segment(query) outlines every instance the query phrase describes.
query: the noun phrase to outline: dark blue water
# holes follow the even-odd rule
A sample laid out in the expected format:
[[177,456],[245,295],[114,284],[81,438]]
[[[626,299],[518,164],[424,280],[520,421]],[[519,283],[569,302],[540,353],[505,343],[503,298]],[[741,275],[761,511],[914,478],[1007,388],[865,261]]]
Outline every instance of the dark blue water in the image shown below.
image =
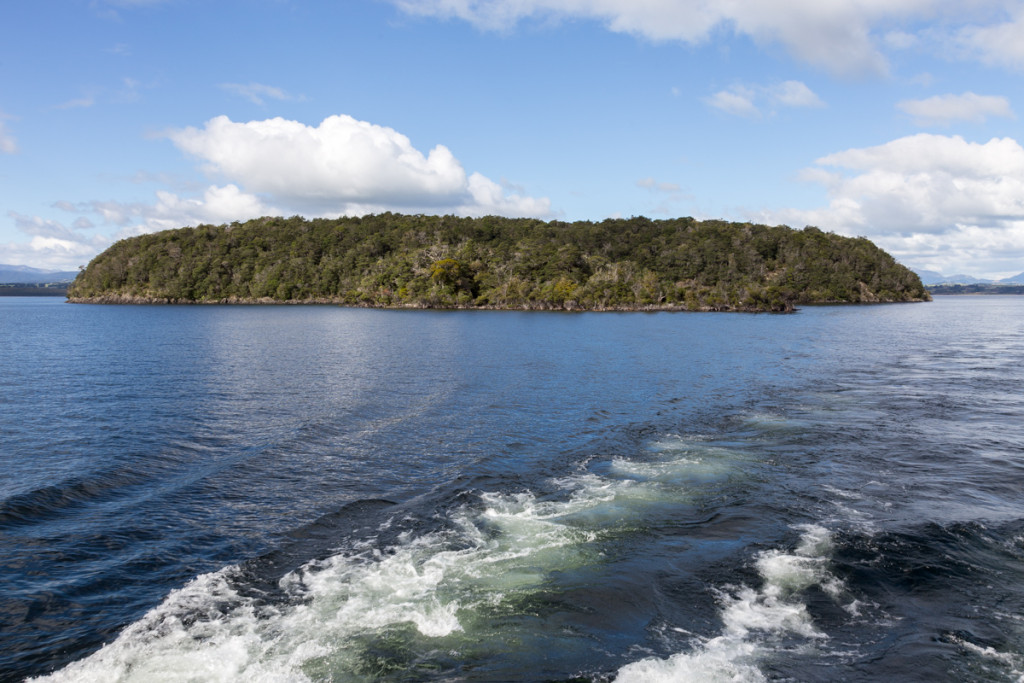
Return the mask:
[[573,314],[348,310],[334,307],[81,307],[53,299],[0,299],[0,680],[52,675],[55,680],[471,681],[518,680],[1024,680],[1024,298],[950,296],[928,304],[807,308],[794,315],[660,314]]

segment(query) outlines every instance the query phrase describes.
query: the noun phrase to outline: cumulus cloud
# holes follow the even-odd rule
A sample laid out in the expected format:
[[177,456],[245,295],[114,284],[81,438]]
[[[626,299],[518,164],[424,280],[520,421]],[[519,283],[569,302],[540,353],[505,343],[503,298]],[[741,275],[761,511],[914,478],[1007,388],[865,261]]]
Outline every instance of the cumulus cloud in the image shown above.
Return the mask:
[[[32,237],[30,243],[0,245],[11,261],[61,269],[84,264],[114,240],[140,234],[207,223],[222,224],[268,215],[341,216],[391,211],[456,213],[460,215],[551,216],[550,200],[530,197],[507,182],[497,183],[479,173],[467,174],[448,149],[439,145],[425,155],[414,148],[408,138],[391,129],[359,121],[346,116],[334,116],[315,127],[281,119],[236,124],[223,116],[209,121],[202,129],[188,128],[167,134],[179,148],[205,161],[209,171],[229,178],[227,183],[210,185],[204,189],[158,190],[152,202],[87,201],[83,202],[57,201],[52,207],[76,215],[69,227],[57,221],[11,213],[17,228]],[[117,229],[113,237],[93,234],[104,227]],[[145,175],[138,180],[166,182],[166,177]]]
[[706,104],[730,114],[754,118],[762,114],[760,102],[769,107],[821,107],[825,105],[818,96],[805,84],[799,81],[790,80],[775,85],[767,86],[758,86],[736,85],[718,92],[703,100]]
[[893,31],[894,25],[930,17],[940,11],[967,16],[974,2],[961,7],[951,0],[765,0],[756,2],[684,0],[390,0],[408,14],[462,19],[486,30],[504,30],[520,21],[534,19],[584,18],[603,22],[611,31],[629,33],[653,40],[677,40],[693,44],[708,40],[716,31],[729,30],[764,44],[781,44],[797,59],[840,75],[885,74],[888,66],[879,46],[894,41],[907,45],[909,34],[901,37]]
[[282,89],[275,87],[258,83],[239,84],[237,83],[225,83],[220,85],[222,89],[228,92],[242,97],[258,105],[264,105],[266,99],[283,100],[289,100],[293,98]]
[[28,243],[21,242],[2,245],[6,261],[10,263],[30,263],[43,268],[51,268],[57,270],[70,270],[89,261],[97,253],[110,244],[110,240],[101,236],[90,236],[69,228],[58,222],[21,214],[12,211],[7,214],[13,221],[17,230],[32,237]]
[[242,191],[235,185],[229,184],[225,186],[211,186],[206,189],[201,198],[183,198],[174,193],[163,191],[157,191],[158,202],[154,205],[145,207],[138,215],[144,219],[146,231],[167,229],[203,223],[212,223],[216,224],[245,220],[269,214],[276,214],[281,212],[265,204],[260,198]]
[[307,215],[357,214],[383,210],[416,211],[454,211],[468,215],[494,213],[513,216],[550,214],[550,201],[505,192],[498,184],[477,173],[468,175],[449,149],[439,144],[425,154],[415,148],[407,137],[392,129],[340,115],[329,117],[315,127],[280,118],[239,123],[222,116],[209,120],[202,129],[191,127],[170,132],[167,136],[183,151],[206,162],[206,171],[227,178],[252,193],[265,196],[276,204]]
[[1007,98],[999,96],[982,96],[969,91],[960,95],[951,94],[936,96],[921,100],[905,100],[898,103],[897,108],[913,117],[916,123],[921,126],[938,125],[947,125],[958,121],[983,122],[990,116],[1016,118]]
[[795,225],[811,224],[846,234],[868,236],[906,262],[947,272],[995,273],[1024,270],[1024,149],[1015,139],[995,138],[983,143],[969,142],[959,136],[921,134],[898,139],[875,147],[850,149],[823,157],[804,173],[804,179],[825,185],[831,200],[827,207],[808,211],[792,210],[763,215],[763,219]]

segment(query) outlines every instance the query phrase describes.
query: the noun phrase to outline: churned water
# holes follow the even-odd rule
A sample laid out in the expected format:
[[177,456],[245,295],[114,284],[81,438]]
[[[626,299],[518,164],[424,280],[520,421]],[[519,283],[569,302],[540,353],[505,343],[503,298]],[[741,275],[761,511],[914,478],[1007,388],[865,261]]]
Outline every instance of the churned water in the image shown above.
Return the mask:
[[77,306],[54,300],[0,299],[0,615],[0,679],[70,681],[509,681],[1024,680],[1024,297],[946,297],[929,304],[805,308],[794,315],[517,313],[352,310],[333,307]]

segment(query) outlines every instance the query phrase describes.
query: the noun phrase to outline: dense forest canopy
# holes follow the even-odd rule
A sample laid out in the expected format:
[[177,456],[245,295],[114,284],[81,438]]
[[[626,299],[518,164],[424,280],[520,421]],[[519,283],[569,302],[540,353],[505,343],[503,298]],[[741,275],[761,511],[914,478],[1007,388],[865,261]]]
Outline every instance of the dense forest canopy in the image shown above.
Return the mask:
[[72,301],[248,302],[334,302],[349,305],[392,307],[474,307],[576,310],[653,309],[784,311],[803,303],[905,301],[930,299],[919,278],[867,239],[843,237],[811,227],[800,229],[687,218],[652,220],[642,217],[575,223],[494,217],[470,218],[386,213],[358,218],[316,219],[267,217],[228,225],[177,229],[120,240],[98,256],[78,276],[67,293]]

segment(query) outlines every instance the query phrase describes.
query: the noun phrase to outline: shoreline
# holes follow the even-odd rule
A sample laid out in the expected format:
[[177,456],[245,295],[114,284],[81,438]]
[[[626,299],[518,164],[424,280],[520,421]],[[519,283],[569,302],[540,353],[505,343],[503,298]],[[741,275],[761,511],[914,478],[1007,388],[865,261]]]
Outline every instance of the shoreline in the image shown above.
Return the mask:
[[[125,305],[233,305],[250,306],[273,305],[295,306],[308,305],[332,305],[341,307],[389,310],[451,310],[566,312],[670,312],[686,313],[690,312],[747,313],[792,313],[798,310],[796,305],[789,304],[781,308],[766,308],[735,306],[712,306],[690,307],[678,304],[613,305],[584,307],[572,304],[555,304],[551,302],[534,302],[512,306],[486,305],[435,305],[427,303],[412,303],[392,305],[366,302],[352,303],[339,298],[319,298],[296,300],[280,300],[267,297],[259,298],[247,298],[231,297],[213,300],[203,300],[110,294],[96,297],[68,297],[65,302],[75,304]],[[926,299],[860,302],[828,301],[801,302],[805,306],[828,305],[862,305],[909,303],[926,303]]]
[[339,307],[390,310],[440,310],[540,311],[557,312],[730,312],[753,313],[789,313],[797,310],[792,306],[774,310],[765,308],[724,306],[689,308],[685,305],[673,304],[611,305],[607,306],[585,307],[572,304],[555,304],[551,302],[534,302],[511,306],[503,306],[490,304],[478,305],[435,305],[427,303],[413,303],[389,305],[366,302],[352,303],[339,298],[324,298],[280,300],[267,297],[259,298],[247,298],[231,297],[213,300],[203,300],[110,294],[94,297],[68,297],[66,302],[76,304],[125,305],[237,305],[248,306],[271,305],[334,305]]

